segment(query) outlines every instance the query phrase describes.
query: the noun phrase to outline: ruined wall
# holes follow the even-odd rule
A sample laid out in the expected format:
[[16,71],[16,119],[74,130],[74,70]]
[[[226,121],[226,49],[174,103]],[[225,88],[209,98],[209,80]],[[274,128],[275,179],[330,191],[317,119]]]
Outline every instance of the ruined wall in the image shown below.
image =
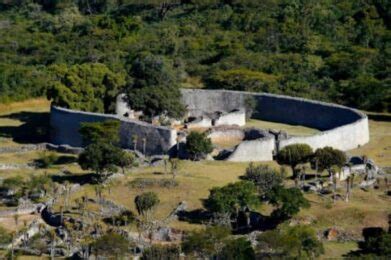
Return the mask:
[[240,110],[222,114],[219,118],[215,120],[214,125],[216,126],[229,125],[233,125],[244,126],[246,123],[246,114],[244,109],[242,109]]
[[177,132],[173,129],[158,126],[154,126],[150,124],[113,115],[85,112],[61,108],[52,106],[50,119],[51,131],[51,141],[55,144],[67,144],[71,146],[78,147],[82,146],[82,139],[79,133],[80,126],[82,122],[101,122],[107,120],[118,120],[121,122],[120,131],[120,140],[122,148],[133,149],[133,137],[137,135],[137,149],[143,152],[144,142],[145,141],[146,154],[150,155],[163,154],[167,152],[175,145]]
[[226,160],[229,161],[241,162],[246,161],[273,161],[273,151],[275,148],[275,141],[273,136],[268,136],[263,138],[254,140],[249,140],[241,142],[235,149],[232,153]]
[[230,111],[244,106],[244,101],[250,97],[255,99],[256,103],[256,108],[252,118],[288,124],[296,124],[318,129],[324,131],[318,134],[307,137],[292,137],[286,140],[282,141],[279,147],[294,143],[306,143],[315,149],[320,147],[329,146],[343,150],[349,150],[365,144],[369,141],[369,133],[367,116],[359,111],[346,107],[338,105],[292,97],[268,94],[220,90],[196,90],[182,89],[183,103],[190,109],[196,109],[200,107],[206,110],[213,111]]

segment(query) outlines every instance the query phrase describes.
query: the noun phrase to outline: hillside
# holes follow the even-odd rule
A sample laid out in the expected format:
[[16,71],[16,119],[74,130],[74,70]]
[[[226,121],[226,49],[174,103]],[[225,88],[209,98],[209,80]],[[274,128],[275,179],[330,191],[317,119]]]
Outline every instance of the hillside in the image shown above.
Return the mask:
[[130,72],[134,58],[143,53],[150,53],[164,57],[173,67],[183,87],[199,87],[271,92],[331,101],[367,110],[390,111],[390,48],[389,44],[390,30],[390,2],[381,0],[367,1],[346,0],[342,1],[321,1],[305,0],[295,1],[279,0],[257,1],[238,0],[166,1],[107,0],[97,1],[72,1],[21,0],[0,2],[0,100],[4,102],[44,96],[60,83],[67,85],[74,84],[81,88],[88,86],[98,87],[103,81],[99,75],[106,75],[115,82],[114,94],[131,85],[132,79]]

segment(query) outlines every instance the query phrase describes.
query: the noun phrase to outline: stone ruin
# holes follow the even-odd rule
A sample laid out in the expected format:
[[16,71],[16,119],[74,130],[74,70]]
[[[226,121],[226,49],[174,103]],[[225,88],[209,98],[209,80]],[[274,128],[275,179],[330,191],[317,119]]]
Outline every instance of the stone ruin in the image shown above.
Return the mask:
[[120,145],[125,149],[139,150],[149,156],[175,153],[189,130],[200,128],[204,130],[216,128],[223,126],[228,127],[236,126],[240,128],[244,126],[246,121],[246,100],[250,98],[255,101],[256,106],[252,110],[252,118],[292,125],[300,125],[320,130],[320,132],[313,135],[303,136],[289,136],[285,133],[273,130],[267,131],[260,137],[252,140],[244,139],[239,143],[235,144],[230,158],[235,161],[270,161],[279,150],[288,145],[298,143],[308,144],[313,150],[327,146],[345,151],[357,148],[369,141],[368,117],[359,111],[343,106],[298,98],[269,94],[222,90],[182,89],[182,103],[187,107],[189,119],[182,122],[168,118],[164,115],[153,119],[153,123],[145,122],[138,119],[143,116],[141,112],[130,109],[124,101],[124,95],[117,97],[116,114],[104,114],[79,111],[52,106],[50,122],[52,143],[59,146],[82,147],[83,143],[79,132],[80,124],[84,122],[96,122],[108,120],[117,120],[121,122],[120,131]]

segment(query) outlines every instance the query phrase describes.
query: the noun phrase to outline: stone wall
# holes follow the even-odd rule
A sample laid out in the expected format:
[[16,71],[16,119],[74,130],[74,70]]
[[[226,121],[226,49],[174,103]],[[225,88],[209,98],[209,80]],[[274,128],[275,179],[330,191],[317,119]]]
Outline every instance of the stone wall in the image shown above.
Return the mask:
[[301,125],[322,130],[323,132],[312,136],[304,137],[291,137],[286,140],[282,140],[276,146],[280,148],[292,143],[307,143],[314,149],[321,147],[328,146],[343,150],[348,150],[356,148],[368,142],[369,138],[368,120],[366,115],[356,110],[343,106],[299,98],[261,93],[256,93],[221,90],[197,90],[182,89],[182,98],[185,105],[190,109],[196,109],[201,107],[207,111],[230,111],[244,106],[246,98],[254,98],[256,102],[256,108],[252,118],[288,124]]
[[81,136],[79,133],[81,123],[86,122],[101,122],[107,120],[118,120],[121,122],[120,131],[120,140],[122,148],[133,149],[134,137],[137,136],[137,150],[143,152],[145,143],[146,155],[154,155],[167,153],[175,144],[177,134],[176,130],[165,127],[156,126],[143,122],[114,115],[78,111],[52,106],[51,111],[50,123],[51,129],[51,142],[58,145],[65,144],[75,147],[80,147],[83,145]]
[[244,126],[246,123],[246,113],[244,109],[240,109],[240,110],[224,113],[218,118],[214,121],[214,124],[215,126],[232,125]]

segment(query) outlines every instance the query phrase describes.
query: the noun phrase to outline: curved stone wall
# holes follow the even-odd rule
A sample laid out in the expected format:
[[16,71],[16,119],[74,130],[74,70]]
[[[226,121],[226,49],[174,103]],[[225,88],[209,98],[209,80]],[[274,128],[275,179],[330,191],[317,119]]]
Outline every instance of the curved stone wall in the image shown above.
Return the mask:
[[150,124],[114,115],[86,112],[73,110],[52,106],[50,119],[51,133],[51,140],[53,143],[58,145],[65,144],[76,147],[82,147],[82,139],[79,131],[81,123],[86,122],[101,122],[107,120],[118,120],[121,122],[120,129],[120,140],[122,148],[130,149],[134,148],[133,136],[137,136],[137,150],[142,151],[144,150],[144,143],[146,155],[154,155],[167,153],[176,143],[177,131],[166,127],[155,126]]
[[354,109],[338,105],[299,98],[270,94],[219,90],[182,89],[182,100],[188,109],[196,109],[201,108],[207,111],[230,111],[244,106],[246,98],[253,98],[256,102],[256,108],[252,118],[288,124],[301,125],[318,129],[324,131],[312,136],[298,137],[294,136],[277,142],[276,147],[281,148],[287,145],[295,143],[308,143],[314,150],[321,147],[330,146],[342,150],[348,150],[356,148],[368,142],[369,138],[368,120],[366,115]]
[[[256,102],[256,108],[252,118],[288,124],[296,124],[318,129],[323,131],[313,136],[291,136],[286,139],[277,140],[272,136],[254,140],[245,141],[236,147],[229,159],[236,161],[263,161],[272,160],[273,153],[284,146],[295,143],[307,143],[314,149],[326,146],[330,146],[342,150],[348,150],[353,149],[368,142],[369,138],[368,120],[366,115],[356,110],[346,107],[332,104],[285,96],[268,94],[220,90],[200,90],[182,89],[182,101],[190,110],[217,111],[231,111],[243,107],[247,98],[253,98]],[[133,136],[137,136],[137,150],[142,151],[145,145],[146,155],[154,155],[167,153],[176,144],[177,130],[165,127],[155,126],[151,124],[114,115],[77,111],[52,106],[51,112],[52,142],[59,145],[64,144],[76,147],[83,146],[79,130],[81,122],[97,122],[112,119],[121,121],[120,136],[121,144],[123,148],[133,149]]]

